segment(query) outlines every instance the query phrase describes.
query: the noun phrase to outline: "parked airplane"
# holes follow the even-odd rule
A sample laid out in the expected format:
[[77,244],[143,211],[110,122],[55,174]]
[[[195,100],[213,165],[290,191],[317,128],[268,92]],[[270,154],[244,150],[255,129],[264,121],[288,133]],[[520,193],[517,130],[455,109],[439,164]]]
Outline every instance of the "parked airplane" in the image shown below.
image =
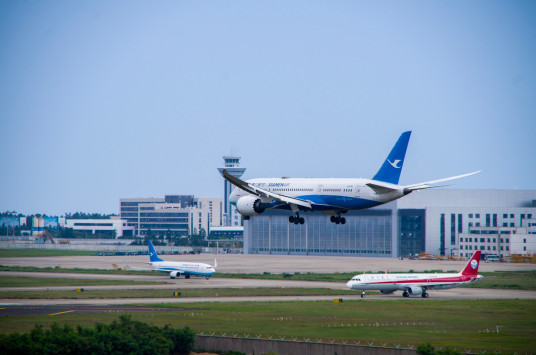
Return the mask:
[[445,289],[457,287],[471,283],[484,277],[478,274],[478,269],[481,255],[481,251],[476,251],[472,256],[462,271],[458,273],[434,273],[412,274],[362,274],[354,276],[351,280],[347,282],[347,287],[353,290],[362,290],[361,298],[365,297],[365,290],[379,290],[381,294],[389,294],[399,290],[403,290],[403,297],[407,297],[420,294],[424,298],[430,297],[426,291],[429,289]]
[[414,191],[436,187],[430,185],[437,183],[460,178],[475,174],[479,171],[447,178],[410,185],[402,186],[398,184],[411,131],[403,132],[378,172],[372,179],[351,178],[344,179],[338,178],[261,178],[244,181],[228,173],[225,168],[222,172],[224,178],[237,187],[232,192],[230,196],[231,203],[235,204],[238,211],[245,219],[262,213],[267,209],[282,209],[291,210],[294,214],[289,217],[289,223],[304,224],[305,220],[299,215],[299,211],[321,211],[330,217],[331,222],[338,224],[346,224],[346,219],[340,215],[352,210],[361,210],[377,206],[400,198]]
[[207,280],[214,273],[217,266],[217,262],[215,259],[215,265],[213,266],[202,263],[180,262],[165,261],[158,257],[157,253],[151,241],[148,239],[148,244],[150,256],[150,264],[154,269],[165,273],[169,273],[170,278],[174,279],[183,274],[187,280],[191,275],[198,276],[204,276]]

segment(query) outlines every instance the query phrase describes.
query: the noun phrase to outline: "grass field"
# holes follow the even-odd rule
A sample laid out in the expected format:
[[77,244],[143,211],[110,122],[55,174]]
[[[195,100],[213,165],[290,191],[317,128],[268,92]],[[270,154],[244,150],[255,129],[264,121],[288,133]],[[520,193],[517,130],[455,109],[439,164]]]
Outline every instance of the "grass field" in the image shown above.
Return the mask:
[[[341,303],[327,302],[267,302],[171,304],[165,306],[191,309],[186,311],[132,312],[133,319],[161,326],[167,324],[177,327],[189,326],[199,333],[220,335],[304,340],[308,341],[360,343],[365,345],[409,347],[428,342],[438,347],[452,347],[465,352],[498,351],[505,352],[530,353],[536,349],[536,302],[520,300],[483,300],[447,301],[414,299],[408,300],[379,300],[366,299]],[[0,333],[30,330],[36,322],[49,327],[53,322],[88,325],[97,322],[110,322],[118,317],[116,313],[98,313],[86,314],[76,312],[51,316],[0,317]]]
[[119,280],[86,279],[58,278],[44,278],[22,277],[0,276],[0,292],[3,287],[39,287],[62,286],[78,286],[101,285],[129,285],[152,284],[162,284],[165,282],[159,282],[158,280],[152,281],[141,281]]
[[13,257],[40,257],[63,256],[85,256],[96,255],[97,251],[68,250],[40,249],[0,249],[0,258]]
[[57,267],[59,268],[46,267],[42,268],[31,266],[8,266],[0,265],[0,271],[10,271],[33,272],[44,272],[67,273],[76,273],[99,274],[113,274],[136,275],[148,275],[161,276],[164,274],[149,270],[146,271],[142,270],[125,270],[86,268],[65,268]]
[[[530,353],[536,349],[536,302],[523,300],[474,300],[458,301],[424,300],[419,298],[394,300],[365,299],[340,303],[328,302],[255,302],[233,303],[202,303],[202,297],[216,297],[288,295],[341,295],[354,292],[349,290],[309,289],[188,289],[180,290],[182,297],[200,297],[200,303],[170,304],[165,306],[179,308],[198,309],[194,311],[133,312],[133,319],[160,326],[168,324],[178,327],[190,326],[198,333],[222,335],[310,341],[359,343],[365,345],[400,347],[415,347],[420,344],[429,342],[438,347],[452,347],[464,352],[497,351],[515,353]],[[36,323],[50,326],[53,322],[86,325],[98,322],[110,322],[117,319],[117,312],[85,313],[72,312],[53,316],[22,316],[0,317],[0,333],[31,330]],[[87,290],[83,292],[68,291],[16,292],[0,291],[0,298],[118,298],[127,297],[146,298],[149,304],[154,297],[173,297],[173,290]],[[528,272],[508,272],[484,273],[485,278],[474,285],[478,287],[536,290],[536,271]],[[73,285],[108,284],[107,280],[79,280],[56,278],[34,278],[0,277],[0,285],[5,286],[44,286]],[[315,280],[345,282],[354,274],[307,274],[257,275],[237,275],[248,277],[281,279],[284,287],[284,280]],[[95,273],[95,271],[79,269],[41,269],[38,271],[87,272]],[[103,273],[124,273],[124,271],[98,270]],[[110,284],[122,284],[116,280],[109,280]],[[157,283],[161,275],[154,273]],[[3,268],[11,271],[20,268]],[[222,278],[230,275],[218,274]]]
[[[536,271],[507,271],[503,272],[488,272],[480,273],[485,278],[465,287],[484,288],[494,288],[524,290],[536,290]],[[345,283],[358,272],[350,273],[338,273],[324,274],[316,273],[272,274],[268,273],[260,274],[243,274],[221,273],[216,273],[211,277],[222,278],[270,279],[281,280],[320,281]],[[126,270],[88,269],[76,268],[41,268],[25,266],[6,266],[0,265],[0,271],[46,272],[86,273],[107,274],[151,275],[162,278],[162,274],[152,271]]]
[[86,290],[83,292],[75,292],[75,289],[68,291],[16,291],[10,292],[0,291],[0,299],[103,299],[126,298],[155,298],[174,297],[174,292],[180,292],[180,297],[243,297],[266,296],[302,296],[325,295],[355,295],[355,291],[347,290],[335,290],[320,288],[230,288],[226,289],[143,289],[115,290]]

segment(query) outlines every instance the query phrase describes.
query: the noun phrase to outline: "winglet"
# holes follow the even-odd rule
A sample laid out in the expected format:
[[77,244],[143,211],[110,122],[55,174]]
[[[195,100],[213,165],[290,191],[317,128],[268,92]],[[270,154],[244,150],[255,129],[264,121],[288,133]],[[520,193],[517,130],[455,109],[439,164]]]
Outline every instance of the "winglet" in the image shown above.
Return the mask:
[[407,131],[402,133],[398,140],[392,149],[390,153],[377,173],[372,179],[378,181],[387,182],[393,184],[398,184],[405,156],[411,133],[411,131]]
[[150,262],[158,262],[165,261],[160,258],[159,258],[155,249],[151,241],[152,240],[148,240],[149,251],[150,255]]

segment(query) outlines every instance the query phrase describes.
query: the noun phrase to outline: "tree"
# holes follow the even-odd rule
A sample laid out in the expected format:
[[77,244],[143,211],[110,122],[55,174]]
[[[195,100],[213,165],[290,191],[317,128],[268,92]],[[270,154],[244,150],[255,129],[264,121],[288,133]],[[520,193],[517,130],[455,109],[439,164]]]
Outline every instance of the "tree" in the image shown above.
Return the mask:
[[82,354],[86,353],[101,354],[182,354],[189,354],[195,341],[195,334],[190,328],[176,329],[166,326],[161,328],[142,322],[132,320],[130,315],[124,315],[110,324],[97,323],[94,328],[86,328],[79,326],[75,329],[67,324],[62,327],[56,324],[52,325],[50,329],[44,330],[41,325],[37,325],[28,333],[23,334],[13,333],[8,335],[0,334],[0,354]]

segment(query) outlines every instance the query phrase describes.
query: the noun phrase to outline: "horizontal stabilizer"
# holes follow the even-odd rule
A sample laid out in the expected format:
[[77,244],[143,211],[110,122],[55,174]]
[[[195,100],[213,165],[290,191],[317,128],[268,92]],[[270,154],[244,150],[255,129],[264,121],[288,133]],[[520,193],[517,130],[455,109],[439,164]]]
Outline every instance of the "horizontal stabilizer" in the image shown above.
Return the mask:
[[367,183],[366,185],[376,192],[378,194],[383,194],[392,192],[396,191],[400,191],[399,190],[396,185],[386,184],[381,184],[380,182],[377,182],[373,183]]

